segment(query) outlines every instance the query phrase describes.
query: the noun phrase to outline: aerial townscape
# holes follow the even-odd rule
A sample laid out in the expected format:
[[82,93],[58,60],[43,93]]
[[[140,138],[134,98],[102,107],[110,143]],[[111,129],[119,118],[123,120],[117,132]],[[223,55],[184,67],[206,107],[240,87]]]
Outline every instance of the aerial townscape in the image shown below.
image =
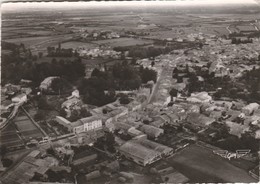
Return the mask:
[[206,3],[202,0],[198,0],[194,6],[194,1],[152,2],[148,5],[145,1],[135,2],[61,2],[37,3],[5,3],[1,5],[1,97],[0,140],[0,184],[109,184],[132,183],[141,184],[164,183],[259,183],[260,101],[260,6],[256,1],[214,0],[217,4]]

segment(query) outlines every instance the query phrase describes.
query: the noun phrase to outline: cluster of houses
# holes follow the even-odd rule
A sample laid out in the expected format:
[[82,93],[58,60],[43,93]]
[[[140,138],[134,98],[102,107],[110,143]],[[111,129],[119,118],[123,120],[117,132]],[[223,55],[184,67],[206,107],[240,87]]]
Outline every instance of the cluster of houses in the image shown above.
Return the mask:
[[112,31],[94,31],[90,33],[86,32],[86,30],[82,30],[85,32],[81,34],[81,37],[85,39],[89,38],[96,39],[109,39],[120,38],[120,34],[116,32]]
[[77,51],[81,57],[96,58],[100,57],[107,58],[112,58],[116,59],[120,58],[121,54],[120,52],[117,52],[113,50],[106,50],[98,48],[89,49],[85,49],[83,46],[82,48],[78,48]]

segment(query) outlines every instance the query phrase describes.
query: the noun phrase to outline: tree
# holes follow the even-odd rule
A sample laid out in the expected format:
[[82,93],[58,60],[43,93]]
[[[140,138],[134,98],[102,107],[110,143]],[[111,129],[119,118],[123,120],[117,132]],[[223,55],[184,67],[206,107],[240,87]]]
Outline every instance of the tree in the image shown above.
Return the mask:
[[3,167],[10,167],[13,163],[14,162],[10,159],[6,158],[2,158],[1,160],[3,165]]
[[0,152],[1,150],[0,154],[1,152],[1,157],[4,158],[7,152],[7,147],[4,145],[2,145],[1,148]]
[[177,78],[178,76],[179,71],[178,70],[176,66],[173,70],[172,74],[172,78]]
[[43,111],[39,109],[35,115],[34,116],[35,121],[37,121],[44,120],[46,116],[46,113]]
[[69,90],[71,89],[71,85],[70,84],[66,79],[62,78],[57,78],[53,79],[53,80],[51,84],[51,89],[55,92],[59,94],[64,93]]
[[177,97],[178,91],[174,88],[172,88],[169,93],[171,97],[171,101],[173,101],[173,97]]
[[42,52],[38,52],[38,57],[41,58],[42,58],[43,54]]
[[39,100],[38,101],[38,108],[41,109],[46,110],[50,110],[51,109],[49,104],[48,104],[46,96],[41,96]]
[[130,102],[130,100],[127,95],[122,95],[124,96],[120,97],[119,102],[120,100],[120,104],[129,104]]
[[96,68],[92,71],[91,76],[91,77],[95,77],[93,76],[98,77],[100,76],[100,70]]
[[46,151],[46,153],[54,156],[55,154],[54,150],[52,149],[54,148],[48,148]]
[[155,62],[153,60],[151,63],[152,68],[155,64]]
[[64,117],[64,119],[67,115],[67,111],[66,113],[65,108],[62,108],[60,111],[60,116]]
[[73,122],[74,121],[78,120],[80,118],[79,115],[80,115],[78,111],[74,109],[74,110],[71,111],[71,117],[70,115],[69,120]]
[[85,108],[81,108],[80,113],[81,117],[88,117],[93,115]]
[[107,144],[112,145],[113,145],[117,142],[115,142],[115,137],[111,132],[107,132],[109,133],[106,133],[106,140]]
[[142,68],[141,75],[142,83],[147,83],[147,82],[152,80],[152,82],[153,80],[155,84],[157,80],[157,72],[154,70],[148,68],[144,68],[143,70]]

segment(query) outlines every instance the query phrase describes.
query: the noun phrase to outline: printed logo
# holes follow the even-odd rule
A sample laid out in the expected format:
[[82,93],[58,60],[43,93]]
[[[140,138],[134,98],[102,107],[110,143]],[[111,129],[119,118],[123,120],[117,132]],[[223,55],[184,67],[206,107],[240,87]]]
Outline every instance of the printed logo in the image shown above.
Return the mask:
[[230,160],[232,158],[240,158],[244,156],[250,152],[252,150],[236,150],[236,153],[230,152],[229,152],[226,150],[214,150],[213,153],[218,155],[224,158],[226,158]]

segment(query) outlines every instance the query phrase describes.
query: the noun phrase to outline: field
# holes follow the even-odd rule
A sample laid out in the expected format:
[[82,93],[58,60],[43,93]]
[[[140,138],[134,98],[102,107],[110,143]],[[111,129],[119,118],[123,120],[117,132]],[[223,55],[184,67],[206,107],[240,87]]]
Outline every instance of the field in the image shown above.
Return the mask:
[[249,175],[247,171],[243,170],[232,165],[230,163],[227,159],[221,158],[220,156],[213,154],[212,150],[199,146],[194,144],[194,145],[189,146],[172,157],[168,160],[171,165],[177,170],[183,174],[190,178],[191,182],[233,182],[240,182],[244,183],[257,182]]
[[113,47],[117,47],[122,46],[120,47],[129,46],[142,45],[151,44],[154,42],[150,40],[139,39],[129,38],[119,38],[117,39],[102,40],[94,41],[92,42],[100,45],[107,45]]
[[39,43],[40,42],[41,42],[45,41],[52,38],[48,36],[42,36],[38,37],[27,37],[19,38],[9,39],[3,40],[7,42],[19,44],[22,43],[26,46],[32,46]]
[[3,39],[3,41],[4,41],[17,44],[23,43],[26,47],[30,47],[32,52],[32,53],[37,55],[40,51],[44,53],[48,52],[46,48],[49,46],[56,46],[61,42],[67,41],[73,38],[73,35],[69,34],[66,35],[47,36],[41,36],[27,37],[8,39]]
[[1,137],[0,140],[0,146],[5,145],[7,147],[19,146],[23,145],[23,142],[19,137],[16,131],[16,128],[15,128],[13,123],[11,121],[10,123],[5,129],[1,131],[0,136]]
[[20,112],[18,116],[14,120],[17,127],[17,128],[21,134],[21,137],[26,141],[30,140],[31,139],[37,139],[42,137],[43,135],[40,131],[31,121],[25,114]]
[[75,41],[69,41],[71,42],[66,42],[61,44],[61,47],[66,49],[71,48],[75,49],[79,48],[92,49],[98,47],[98,44],[88,43],[81,42]]

